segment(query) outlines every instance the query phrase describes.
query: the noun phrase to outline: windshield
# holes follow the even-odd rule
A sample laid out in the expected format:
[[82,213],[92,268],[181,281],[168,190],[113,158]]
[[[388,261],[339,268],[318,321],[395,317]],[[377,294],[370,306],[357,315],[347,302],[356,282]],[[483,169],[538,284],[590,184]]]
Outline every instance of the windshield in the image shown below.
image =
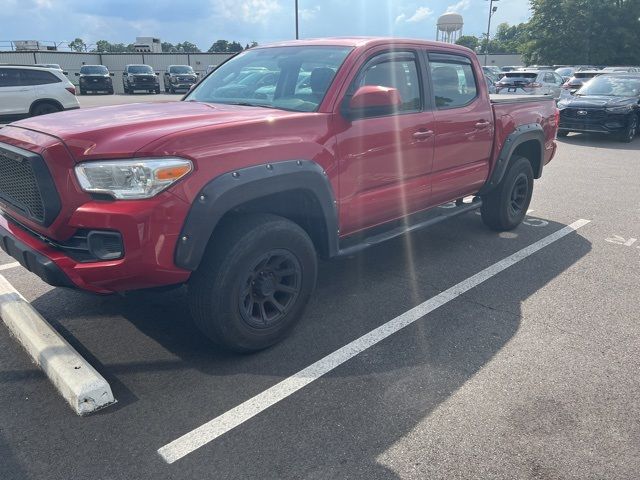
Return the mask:
[[640,96],[640,77],[635,77],[599,76],[585,84],[577,93],[579,95],[604,96],[631,97],[636,96]]
[[[215,103],[251,105],[296,111],[314,111],[318,108],[338,69],[350,51],[352,47],[297,46],[287,47],[256,48],[241,53],[219,67],[188,95],[185,100]],[[264,95],[265,90],[273,90],[273,94]],[[303,81],[308,78],[308,85]]]
[[128,67],[127,72],[133,74],[153,74],[153,70],[150,66],[144,65],[134,65]]
[[568,76],[572,74],[574,70],[571,68],[558,68],[560,69],[556,69],[555,72],[562,76]]
[[191,66],[171,66],[169,69],[169,73],[180,74],[193,74],[194,72]]
[[80,70],[81,75],[82,74],[89,74],[104,75],[108,74],[108,70],[106,67],[102,66],[82,66]]

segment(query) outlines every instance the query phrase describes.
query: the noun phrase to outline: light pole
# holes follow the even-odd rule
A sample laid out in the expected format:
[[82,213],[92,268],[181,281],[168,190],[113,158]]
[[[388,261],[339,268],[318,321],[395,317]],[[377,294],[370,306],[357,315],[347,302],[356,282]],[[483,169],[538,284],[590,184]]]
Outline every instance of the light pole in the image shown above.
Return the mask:
[[489,0],[489,14],[487,31],[486,36],[486,42],[484,61],[484,66],[487,66],[487,59],[489,47],[490,34],[491,20],[493,15],[497,10],[497,6],[494,8],[493,3],[500,0]]
[[299,29],[298,10],[298,0],[295,0],[295,36],[296,40],[299,39]]

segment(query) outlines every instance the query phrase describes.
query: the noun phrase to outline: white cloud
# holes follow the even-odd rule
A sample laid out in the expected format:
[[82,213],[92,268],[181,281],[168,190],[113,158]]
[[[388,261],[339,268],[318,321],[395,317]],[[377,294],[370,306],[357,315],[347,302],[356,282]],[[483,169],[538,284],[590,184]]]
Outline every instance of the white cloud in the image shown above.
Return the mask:
[[301,19],[306,21],[314,19],[320,11],[321,9],[322,8],[318,5],[315,6],[311,8],[303,9],[299,9],[299,15]]
[[426,19],[433,14],[433,10],[427,7],[422,6],[417,8],[415,12],[410,17],[403,13],[397,16],[395,20],[396,23],[400,23],[404,22],[409,23],[415,23],[420,22]]
[[451,5],[448,6],[446,12],[448,13],[459,12],[465,10],[467,10],[470,6],[470,0],[461,0],[455,4]]
[[271,15],[280,11],[282,7],[279,0],[242,0],[238,6],[238,0],[223,0],[216,4],[224,17],[234,20],[240,20],[247,23],[253,24],[262,23],[266,23]]

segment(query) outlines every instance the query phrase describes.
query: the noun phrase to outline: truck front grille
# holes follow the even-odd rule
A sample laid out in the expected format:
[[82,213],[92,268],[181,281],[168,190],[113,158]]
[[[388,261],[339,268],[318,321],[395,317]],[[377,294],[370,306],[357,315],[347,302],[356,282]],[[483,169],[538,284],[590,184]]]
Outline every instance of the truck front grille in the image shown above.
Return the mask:
[[49,172],[40,156],[31,152],[4,144],[0,144],[0,203],[26,217],[40,224],[48,226],[58,214],[60,209],[59,199]]

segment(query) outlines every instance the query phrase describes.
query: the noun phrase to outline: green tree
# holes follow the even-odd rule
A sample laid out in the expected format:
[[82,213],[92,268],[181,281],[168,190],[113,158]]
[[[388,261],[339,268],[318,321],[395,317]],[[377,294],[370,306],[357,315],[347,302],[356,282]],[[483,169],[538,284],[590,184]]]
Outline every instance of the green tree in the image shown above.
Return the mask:
[[527,26],[528,36],[521,50],[527,63],[576,64],[640,64],[640,0],[530,0],[532,16]]
[[475,51],[478,46],[479,46],[480,42],[480,41],[477,37],[468,35],[463,35],[457,39],[455,43],[458,45],[464,46],[471,49]]
[[184,42],[176,44],[175,47],[178,51],[188,53],[196,53],[200,52],[200,49],[194,44],[190,42],[186,41],[184,41]]
[[242,45],[238,42],[236,41],[232,41],[234,42],[229,43],[227,51],[230,52],[239,52],[243,50],[243,49]]
[[79,52],[86,52],[87,50],[87,46],[85,42],[80,38],[77,38],[67,44],[72,51]]
[[176,52],[177,50],[176,46],[169,42],[161,42],[161,48],[163,53],[165,53]]
[[217,41],[213,43],[211,47],[208,50],[209,53],[226,52],[228,52],[229,42],[226,40],[217,40]]

